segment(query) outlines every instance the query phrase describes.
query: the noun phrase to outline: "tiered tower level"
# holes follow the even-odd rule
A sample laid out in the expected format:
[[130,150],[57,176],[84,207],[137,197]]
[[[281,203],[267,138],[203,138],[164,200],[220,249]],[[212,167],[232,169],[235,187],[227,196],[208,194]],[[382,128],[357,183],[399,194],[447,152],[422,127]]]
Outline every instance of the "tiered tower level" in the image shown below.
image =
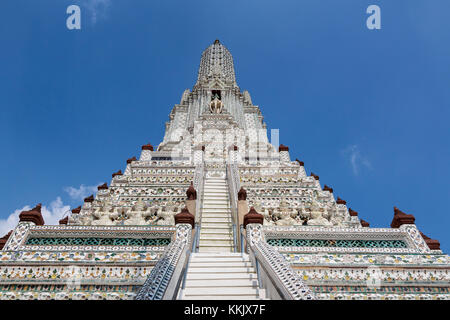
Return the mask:
[[322,186],[316,174],[307,175],[302,160],[291,161],[288,147],[278,143],[278,130],[272,131],[270,142],[260,108],[253,103],[248,91],[241,91],[237,84],[232,55],[217,39],[202,54],[197,80],[192,90],[186,89],[170,113],[163,140],[157,147],[143,144],[139,158],[133,157],[127,160],[125,169],[114,173],[110,184],[99,185],[97,194],[87,197],[82,205],[60,220],[60,226],[45,226],[40,211],[40,204],[30,211],[22,212],[19,225],[0,241],[0,299],[12,299],[279,299],[449,299],[449,257],[440,250],[438,241],[428,238],[417,229],[414,217],[396,208],[390,228],[370,228],[368,224],[326,185]]

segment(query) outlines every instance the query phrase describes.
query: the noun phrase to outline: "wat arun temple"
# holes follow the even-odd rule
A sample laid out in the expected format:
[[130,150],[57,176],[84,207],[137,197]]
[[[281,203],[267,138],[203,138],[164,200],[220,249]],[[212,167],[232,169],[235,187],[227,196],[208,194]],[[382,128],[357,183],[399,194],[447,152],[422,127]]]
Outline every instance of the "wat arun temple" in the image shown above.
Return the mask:
[[272,131],[270,142],[261,109],[253,103],[249,91],[241,91],[236,81],[232,54],[217,40],[202,53],[196,84],[191,90],[186,89],[170,112],[163,141],[155,146],[144,141],[138,153],[119,166],[109,183],[98,186],[98,192],[84,199],[84,203],[61,218],[59,225],[46,225],[41,213],[41,204],[20,213],[20,221],[14,229],[0,239],[0,300],[294,300],[450,300],[450,258],[440,250],[440,243],[424,235],[419,227],[431,221],[416,221],[414,216],[394,207],[391,221],[386,221],[387,228],[373,228],[328,186],[322,184],[317,174],[307,172],[301,160],[291,158],[289,147],[278,142],[276,131]]

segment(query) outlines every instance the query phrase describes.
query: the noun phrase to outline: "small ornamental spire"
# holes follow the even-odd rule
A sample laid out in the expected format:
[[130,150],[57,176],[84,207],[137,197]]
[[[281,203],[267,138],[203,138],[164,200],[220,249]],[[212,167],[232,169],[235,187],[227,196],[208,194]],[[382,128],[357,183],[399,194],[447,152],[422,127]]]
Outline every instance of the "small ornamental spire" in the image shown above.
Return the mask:
[[90,203],[94,201],[94,197],[95,196],[91,195],[90,196],[85,198],[84,201],[85,202],[86,202]]
[[414,215],[404,213],[396,207],[394,207],[394,215],[393,219],[391,223],[391,228],[399,228],[401,225],[406,224],[415,224],[415,219]]
[[186,192],[186,193],[188,200],[196,200],[197,198],[197,193],[193,185],[193,183],[192,181],[189,187]]
[[127,159],[127,164],[129,164],[133,161],[136,161],[137,160],[135,156],[134,157]]
[[299,163],[299,165],[303,167],[304,166],[304,162],[297,159],[295,161]]
[[142,150],[145,150],[154,151],[154,150],[153,146],[149,143],[147,144],[142,146]]
[[368,222],[362,219],[360,219],[360,224],[361,222],[362,227],[369,227],[370,225]]
[[310,176],[314,177],[315,180],[319,180],[319,176],[314,174],[314,173],[311,172]]
[[348,209],[350,216],[358,216],[358,212],[355,211],[350,208],[348,208]]
[[255,207],[251,207],[250,210],[244,217],[243,225],[244,229],[245,229],[248,224],[263,224],[264,219],[263,215],[258,213],[254,208]]
[[100,190],[104,190],[108,189],[108,187],[107,183],[105,183],[103,184],[98,186],[97,188],[100,192]]
[[80,213],[81,210],[81,206],[78,207],[71,210],[72,214],[76,214]]
[[44,220],[41,213],[41,209],[42,205],[39,203],[37,206],[29,211],[22,211],[19,215],[20,222],[25,221],[33,222],[37,225],[44,225]]
[[175,222],[176,225],[181,224],[190,224],[194,229],[195,222],[195,218],[188,210],[186,206],[182,211],[174,216]]
[[6,235],[1,238],[0,239],[0,250],[2,250],[9,238],[13,231],[14,230],[10,230]]
[[328,192],[333,193],[333,189],[329,187],[326,185],[324,185],[323,190],[324,191],[330,191]]
[[279,150],[278,150],[279,152],[284,151],[289,151],[289,147],[282,144],[279,145]]
[[68,216],[66,216],[66,217],[60,220],[59,219],[59,224],[62,225],[67,225],[68,223]]
[[336,203],[339,204],[341,204],[346,205],[346,201],[338,197],[337,198]]
[[241,187],[238,193],[238,200],[246,200],[247,198],[247,194],[246,190],[242,187]]
[[430,249],[431,250],[440,250],[440,242],[437,240],[432,239],[427,236],[421,232],[419,231],[422,237],[425,241],[427,245]]
[[122,174],[121,170],[118,171],[112,174],[112,178],[114,178],[116,176],[122,175]]

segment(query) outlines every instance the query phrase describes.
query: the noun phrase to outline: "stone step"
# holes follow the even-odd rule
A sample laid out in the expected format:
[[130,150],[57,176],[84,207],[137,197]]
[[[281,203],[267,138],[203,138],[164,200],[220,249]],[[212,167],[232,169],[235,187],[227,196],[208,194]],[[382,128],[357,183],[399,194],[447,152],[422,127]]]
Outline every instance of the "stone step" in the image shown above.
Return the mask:
[[199,245],[199,249],[198,249],[200,253],[207,253],[205,252],[212,253],[224,253],[228,252],[230,253],[234,251],[234,248],[231,246],[207,246],[203,245],[201,248]]
[[230,287],[208,288],[192,288],[186,287],[184,293],[186,297],[189,296],[226,296],[230,295],[235,296],[258,296],[258,289],[250,287],[235,287],[237,288]]
[[219,214],[223,216],[226,216],[231,217],[231,210],[227,209],[205,209],[207,210],[202,210],[202,217],[203,217],[207,215],[213,214]]
[[217,267],[213,267],[199,268],[201,267],[191,268],[189,265],[188,273],[214,274],[233,273],[255,273],[255,269],[252,267],[237,267],[227,268]]
[[228,202],[229,200],[227,195],[221,195],[219,196],[213,196],[203,197],[203,201],[207,201],[205,199],[212,201],[218,201],[222,202],[224,201]]
[[251,262],[249,258],[246,259],[242,257],[237,256],[225,257],[199,257],[195,256],[197,257],[191,257],[191,262],[209,262],[218,264],[225,263],[223,264],[229,263],[233,263],[238,262],[246,263]]
[[232,235],[232,228],[210,228],[206,229],[206,230],[202,228],[203,229],[201,233],[201,235],[207,235],[211,234],[218,235]]
[[215,200],[204,200],[203,203],[203,207],[208,206],[224,205],[228,205],[229,207],[229,201],[224,199],[219,199]]
[[225,184],[205,184],[203,190],[216,189],[224,190],[228,190],[228,186]]
[[222,202],[210,203],[203,203],[203,209],[220,209],[218,208],[225,209],[229,209],[230,207],[228,201],[220,201]]
[[200,240],[226,240],[231,239],[233,238],[232,233],[233,232],[229,232],[225,233],[200,233]]
[[230,258],[234,257],[238,257],[249,258],[249,255],[244,253],[199,253],[195,252],[197,253],[192,253],[192,258],[203,257],[212,257],[210,258],[217,257],[230,257]]
[[228,197],[228,193],[224,191],[225,192],[215,191],[210,191],[204,190],[204,199],[205,197],[216,196],[221,196]]
[[199,247],[204,246],[232,246],[233,244],[233,239],[203,239],[201,238],[199,242]]
[[239,268],[251,268],[252,264],[249,262],[241,262],[243,261],[235,262],[222,262],[219,266],[217,263],[211,262],[197,262],[191,261],[189,265],[189,271],[194,270],[194,268],[220,268],[224,269]]
[[200,295],[196,296],[188,295],[189,296],[184,296],[184,298],[182,299],[189,300],[261,300],[258,296],[252,295],[228,296],[224,295],[214,295],[216,296],[208,295],[204,295],[206,296]]
[[196,288],[209,287],[241,287],[258,288],[258,280],[240,279],[232,279],[234,280],[226,279],[187,279],[185,285],[189,288],[193,288],[198,287]]
[[205,216],[204,217],[202,213],[202,224],[205,222],[227,222],[231,223],[233,220],[230,215],[226,214],[219,218],[208,217],[208,215]]
[[[232,220],[232,218],[230,213],[210,212],[203,212],[201,218],[202,216],[202,223],[207,222],[209,220],[203,220],[206,219],[227,219],[228,222],[229,220],[231,224]],[[211,222],[213,221],[209,221],[210,223]]]
[[212,212],[210,213],[216,212],[231,213],[231,209],[229,208],[202,208],[202,212]]
[[225,230],[223,229],[232,231],[233,228],[231,224],[227,222],[220,223],[214,222],[206,222],[202,223],[202,230],[208,230],[210,231],[219,229],[223,230]]
[[186,280],[226,280],[230,281],[239,280],[253,280],[251,281],[257,280],[257,274],[255,273],[226,273],[208,274],[188,273],[186,277]]

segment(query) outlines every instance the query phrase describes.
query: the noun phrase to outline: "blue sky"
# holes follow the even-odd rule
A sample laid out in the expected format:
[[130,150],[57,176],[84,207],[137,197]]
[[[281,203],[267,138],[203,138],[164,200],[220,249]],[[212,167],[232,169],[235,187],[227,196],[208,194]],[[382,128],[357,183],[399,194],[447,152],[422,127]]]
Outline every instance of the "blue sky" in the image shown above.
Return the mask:
[[[76,207],[99,183],[110,182],[112,173],[125,167],[126,159],[140,154],[140,145],[150,142],[157,146],[163,137],[164,124],[173,105],[179,102],[183,90],[194,85],[202,51],[217,38],[228,47],[234,57],[238,85],[250,92],[254,103],[260,106],[269,128],[280,128],[280,142],[290,147],[291,157],[303,160],[308,174],[312,171],[354,210],[374,227],[388,227],[393,217],[393,206],[415,215],[418,228],[432,238],[440,240],[442,250],[449,252],[450,172],[449,124],[450,116],[450,1],[404,0],[388,1],[370,0],[222,1],[42,0],[38,1],[8,0],[0,4],[0,138],[2,178],[0,182],[0,231],[6,232],[20,210],[40,202],[44,204],[46,221],[55,221],[71,207]],[[371,3],[381,6],[382,30],[369,31],[366,27],[366,9]],[[66,29],[66,9],[71,3],[81,6],[82,30]]]

